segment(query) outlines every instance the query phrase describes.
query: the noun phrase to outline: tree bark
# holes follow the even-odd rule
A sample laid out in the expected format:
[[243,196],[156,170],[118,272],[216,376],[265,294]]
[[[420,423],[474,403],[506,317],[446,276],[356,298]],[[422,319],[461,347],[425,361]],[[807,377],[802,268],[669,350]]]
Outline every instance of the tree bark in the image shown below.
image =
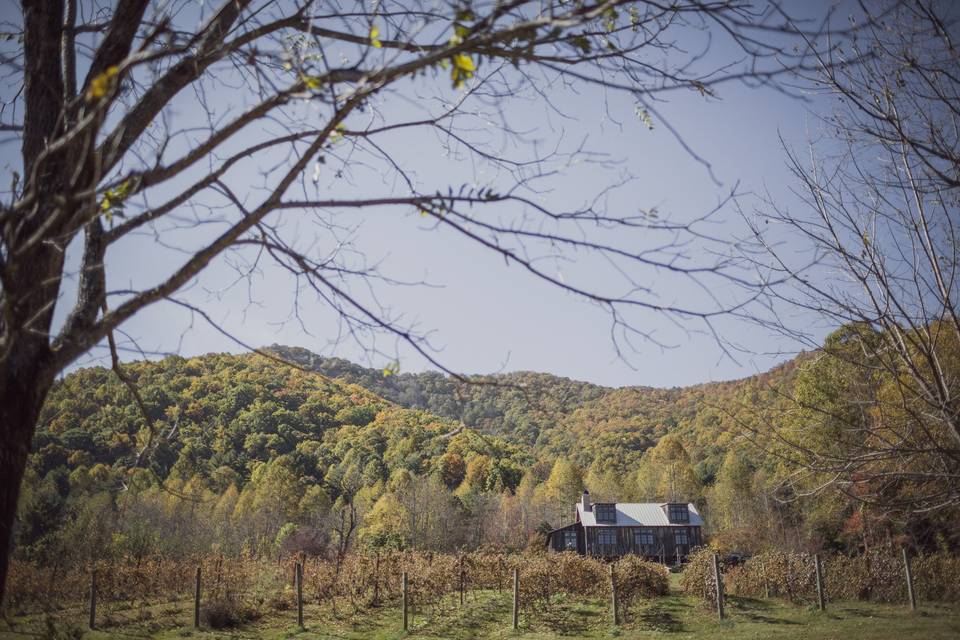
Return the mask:
[[12,549],[13,533],[21,484],[38,417],[44,401],[54,379],[47,371],[46,363],[48,350],[44,340],[34,340],[37,344],[30,348],[13,349],[3,358],[0,383],[0,605],[4,600],[9,562]]
[[[58,216],[67,221],[77,211],[78,203],[66,196],[67,160],[73,150],[69,149],[44,157],[43,152],[64,126],[64,83],[60,49],[63,32],[64,0],[24,0],[24,93],[25,107],[22,148],[24,176],[24,194],[42,194],[31,207],[1,229],[7,259],[0,262],[4,314],[0,321],[0,604],[4,599],[20,489],[40,411],[58,370],[64,366],[51,349],[51,330],[63,273],[64,251],[74,234],[60,222],[54,222],[42,243],[30,239]],[[89,280],[98,273],[86,269],[83,275]],[[102,298],[102,289],[94,289],[92,296]]]
[[[36,160],[43,149],[51,140],[60,118],[64,91],[60,55],[60,48],[64,17],[63,0],[23,0],[24,28],[24,94],[25,102],[22,146],[24,178],[28,182]],[[56,172],[52,165],[48,170],[48,175]]]

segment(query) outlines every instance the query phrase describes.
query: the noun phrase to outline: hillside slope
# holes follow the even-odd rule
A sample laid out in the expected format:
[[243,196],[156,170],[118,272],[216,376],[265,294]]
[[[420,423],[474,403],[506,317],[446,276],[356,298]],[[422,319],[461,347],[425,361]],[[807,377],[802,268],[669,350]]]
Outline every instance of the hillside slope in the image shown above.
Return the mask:
[[17,534],[18,553],[44,560],[83,549],[91,557],[103,545],[119,554],[159,551],[178,554],[216,549],[266,554],[296,548],[335,555],[354,545],[428,548],[447,551],[486,545],[524,547],[539,531],[571,520],[571,506],[586,486],[597,499],[632,501],[683,499],[698,503],[715,542],[732,549],[858,547],[910,531],[935,545],[942,527],[925,518],[906,523],[869,510],[840,492],[808,493],[816,476],[797,482],[795,472],[769,436],[772,427],[804,425],[810,416],[794,413],[786,399],[801,386],[819,378],[818,358],[806,354],[762,374],[740,380],[669,389],[630,387],[613,389],[544,374],[524,372],[478,377],[467,384],[437,373],[388,375],[341,360],[322,358],[303,349],[274,346],[271,351],[300,365],[294,368],[261,355],[211,355],[124,364],[142,396],[149,421],[113,372],[99,367],[76,371],[57,384],[44,409],[21,502]]
[[636,470],[641,454],[670,432],[689,442],[705,483],[711,480],[725,454],[729,440],[741,431],[737,423],[747,407],[750,413],[777,403],[781,394],[790,387],[799,363],[810,357],[804,354],[765,373],[733,381],[700,384],[682,388],[623,387],[610,388],[543,373],[521,372],[471,377],[471,385],[436,372],[390,375],[337,358],[325,358],[301,348],[272,345],[269,352],[330,377],[361,386],[401,406],[420,409],[461,422],[484,433],[498,435],[515,444],[528,446],[536,457],[569,457],[586,470],[598,459],[624,473]]

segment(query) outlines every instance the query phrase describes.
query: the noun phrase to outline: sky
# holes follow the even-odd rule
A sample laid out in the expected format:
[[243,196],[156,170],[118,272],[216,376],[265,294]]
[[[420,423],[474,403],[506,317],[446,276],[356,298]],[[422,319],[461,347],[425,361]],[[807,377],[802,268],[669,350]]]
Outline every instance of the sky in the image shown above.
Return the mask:
[[[797,347],[745,320],[721,318],[716,326],[724,342],[741,348],[724,350],[697,322],[681,323],[654,311],[630,317],[653,340],[633,340],[633,348],[618,354],[611,336],[610,316],[604,309],[524,273],[522,269],[407,210],[372,208],[338,214],[363,259],[394,277],[430,285],[377,287],[374,299],[430,335],[433,356],[451,371],[481,374],[522,370],[539,371],[609,386],[678,386],[750,376],[788,358]],[[561,114],[532,99],[512,107],[511,118],[545,145],[557,140],[568,146],[582,143],[617,162],[611,167],[572,166],[544,185],[543,203],[560,208],[589,197],[627,173],[636,177],[609,198],[611,211],[655,210],[671,220],[688,220],[716,206],[736,184],[744,209],[761,205],[756,195],[766,193],[785,206],[796,206],[781,140],[799,147],[816,134],[816,114],[830,108],[821,98],[789,96],[775,90],[730,83],[718,87],[715,99],[693,91],[673,94],[656,106],[662,117],[653,117],[652,128],[635,116],[636,101],[629,96],[588,91],[552,93]],[[197,316],[166,302],[148,309],[122,326],[126,360],[175,352],[188,356],[212,352],[244,352],[245,346],[290,345],[380,368],[396,360],[400,371],[413,372],[436,368],[408,347],[387,336],[378,338],[374,348],[337,340],[337,318],[326,306],[309,298],[282,269],[263,267],[238,284],[234,270],[221,262],[179,294],[203,308],[232,338]],[[159,246],[149,233],[109,254],[110,288],[146,286],[183,259],[183,249],[204,230],[186,229]],[[474,183],[484,174],[468,162],[458,161],[435,140],[421,134],[404,134],[387,140],[396,156],[427,185]],[[733,300],[737,293],[720,285],[707,291],[679,282],[664,272],[638,271],[637,280],[651,289],[650,300],[696,308]],[[576,253],[546,264],[552,275],[602,290],[618,276],[611,265]],[[349,194],[387,193],[393,188],[378,170],[359,168],[344,178],[327,175],[325,166],[318,186]],[[707,228],[716,236],[733,238],[746,232],[736,208],[727,205]],[[180,97],[171,117],[189,121],[196,108],[196,94]],[[413,85],[408,96],[433,99],[444,79]],[[237,184],[253,184],[262,179],[262,167],[246,167]],[[106,363],[103,348],[76,362],[74,367]],[[316,233],[294,219],[285,230],[294,237]],[[641,248],[660,241],[652,234],[622,239]],[[67,284],[58,312],[62,318],[72,298]],[[688,151],[667,128],[663,118],[682,136]],[[301,303],[299,319],[290,314],[295,297]],[[710,53],[719,57],[729,53],[722,42]],[[70,255],[75,260],[79,247],[71,246]]]

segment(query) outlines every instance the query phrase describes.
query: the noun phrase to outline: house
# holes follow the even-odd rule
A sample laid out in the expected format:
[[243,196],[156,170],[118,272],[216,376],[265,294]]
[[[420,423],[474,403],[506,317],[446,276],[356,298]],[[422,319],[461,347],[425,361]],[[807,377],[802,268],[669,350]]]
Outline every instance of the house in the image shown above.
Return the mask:
[[648,559],[663,562],[682,561],[692,549],[702,544],[702,532],[703,520],[693,504],[678,502],[656,503],[592,503],[588,492],[584,491],[580,501],[577,505],[575,522],[551,531],[548,535],[547,547],[555,551],[573,550],[582,555],[611,558],[633,553]]

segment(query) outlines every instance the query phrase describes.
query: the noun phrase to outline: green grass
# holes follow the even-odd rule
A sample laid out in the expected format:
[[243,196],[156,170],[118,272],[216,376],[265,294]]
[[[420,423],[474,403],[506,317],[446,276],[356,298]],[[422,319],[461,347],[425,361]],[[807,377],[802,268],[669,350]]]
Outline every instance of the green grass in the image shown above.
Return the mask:
[[[511,631],[510,595],[487,592],[468,594],[466,606],[462,609],[450,598],[441,613],[413,612],[409,634],[402,633],[400,608],[393,606],[377,607],[351,615],[347,606],[339,606],[336,614],[327,607],[310,605],[305,608],[306,630],[295,628],[295,610],[273,612],[246,626],[231,631],[193,630],[189,602],[175,608],[168,604],[131,612],[113,612],[111,628],[82,634],[89,640],[118,637],[169,640],[188,638],[211,640],[215,638],[264,638],[270,640],[382,640],[408,638],[467,640],[478,638],[522,638],[526,640],[555,640],[571,638],[670,638],[683,639],[722,638],[726,640],[773,638],[793,639],[880,640],[911,637],[927,639],[960,638],[960,611],[956,606],[928,605],[913,613],[903,606],[862,603],[830,603],[826,612],[777,601],[730,597],[727,604],[728,619],[718,622],[715,614],[687,596],[675,595],[647,601],[627,612],[627,620],[619,627],[613,628],[607,603],[557,600],[548,612],[521,614],[521,630]],[[78,637],[83,619],[81,610],[60,613],[48,626],[42,616],[22,617],[7,623],[0,622],[0,638],[51,637]]]

